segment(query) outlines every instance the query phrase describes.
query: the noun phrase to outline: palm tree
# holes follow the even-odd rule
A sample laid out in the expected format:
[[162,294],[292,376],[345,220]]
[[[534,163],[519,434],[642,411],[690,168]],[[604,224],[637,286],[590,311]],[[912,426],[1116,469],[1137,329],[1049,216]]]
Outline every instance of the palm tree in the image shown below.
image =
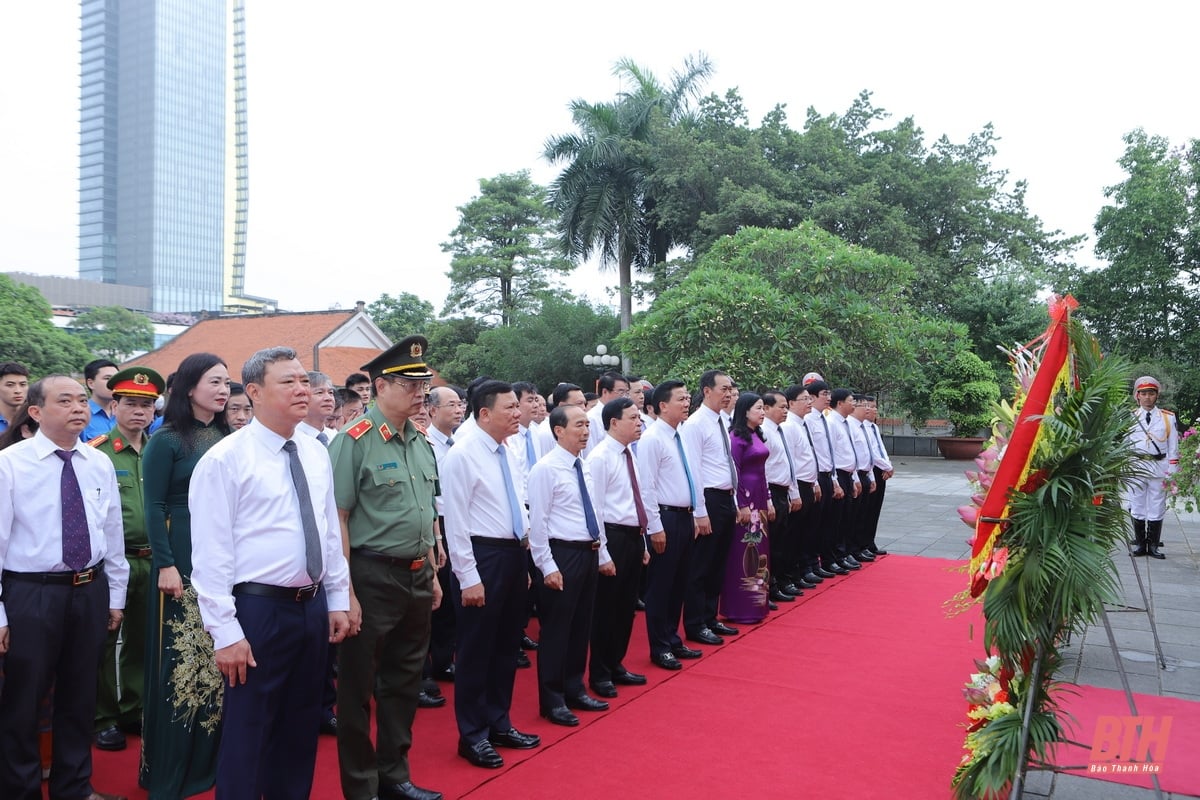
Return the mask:
[[671,84],[665,88],[651,73],[628,60],[617,61],[613,73],[631,85],[630,91],[622,91],[614,101],[593,104],[577,98],[570,106],[577,132],[550,138],[545,145],[544,156],[551,164],[565,162],[563,170],[550,186],[550,202],[559,214],[558,232],[561,249],[569,258],[584,260],[597,253],[602,266],[618,265],[621,331],[629,329],[632,315],[632,268],[643,269],[665,256],[671,241],[658,233],[652,217],[653,199],[646,195],[647,179],[653,167],[646,159],[645,148],[660,124],[679,124],[690,116],[689,101],[695,97],[701,82],[712,73],[711,63],[703,54],[686,59],[684,70],[673,74]]

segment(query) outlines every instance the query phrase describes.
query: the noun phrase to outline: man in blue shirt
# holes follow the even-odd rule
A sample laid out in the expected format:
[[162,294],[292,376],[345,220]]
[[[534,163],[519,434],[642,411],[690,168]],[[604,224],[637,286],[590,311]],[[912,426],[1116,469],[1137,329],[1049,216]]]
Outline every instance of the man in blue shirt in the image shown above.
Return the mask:
[[81,439],[86,442],[110,431],[116,422],[112,412],[113,396],[108,387],[108,381],[118,370],[117,364],[107,359],[97,359],[88,363],[84,369],[85,384],[90,393],[89,406],[91,418],[81,435]]

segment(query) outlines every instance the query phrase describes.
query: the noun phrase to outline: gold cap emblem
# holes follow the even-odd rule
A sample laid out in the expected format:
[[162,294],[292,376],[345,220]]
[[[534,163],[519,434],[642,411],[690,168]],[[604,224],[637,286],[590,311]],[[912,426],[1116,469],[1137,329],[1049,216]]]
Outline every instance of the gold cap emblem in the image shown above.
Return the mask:
[[133,380],[135,384],[142,385],[146,385],[150,383],[149,376],[144,373],[136,373]]
[[422,345],[418,342],[414,342],[410,348],[410,356],[414,358],[418,358],[422,356]]

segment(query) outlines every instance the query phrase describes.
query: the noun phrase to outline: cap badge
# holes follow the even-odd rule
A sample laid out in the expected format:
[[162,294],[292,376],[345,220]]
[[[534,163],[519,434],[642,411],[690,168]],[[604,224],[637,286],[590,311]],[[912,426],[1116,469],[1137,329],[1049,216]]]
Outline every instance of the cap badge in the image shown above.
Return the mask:
[[420,343],[413,342],[410,348],[410,356],[414,358],[418,358],[422,356],[422,347]]

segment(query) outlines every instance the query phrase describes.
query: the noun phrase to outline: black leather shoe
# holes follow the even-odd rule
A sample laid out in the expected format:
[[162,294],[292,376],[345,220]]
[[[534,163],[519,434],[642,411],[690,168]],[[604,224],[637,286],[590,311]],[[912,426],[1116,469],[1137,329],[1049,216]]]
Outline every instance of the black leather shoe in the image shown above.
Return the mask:
[[872,562],[875,560],[875,556],[869,549],[865,549],[855,554],[855,558],[860,562]]
[[[503,766],[503,758],[498,754],[489,740],[485,739],[473,744],[460,739],[458,746],[458,754],[470,762],[474,766],[491,769],[496,769]],[[384,795],[381,787],[380,798]]]
[[888,555],[888,550],[880,548],[874,545],[869,548],[874,555],[879,556],[883,556]]
[[818,577],[824,579],[832,578],[845,573],[846,571],[841,569],[836,563],[830,562],[827,566],[819,567],[813,572]]
[[614,674],[613,679],[613,683],[620,685],[637,686],[646,685],[647,679],[645,675],[631,672],[627,670],[622,670]]
[[116,725],[111,725],[106,728],[96,733],[94,737],[95,746],[99,749],[109,751],[119,751],[124,750],[127,746],[127,740],[125,735],[118,729]]
[[656,665],[664,669],[675,671],[682,669],[682,665],[673,653],[668,652],[661,654],[651,656],[651,661]]
[[711,630],[707,628],[703,628],[692,634],[688,634],[686,638],[690,641],[711,645],[719,645],[724,643],[724,639],[717,635]]
[[508,731],[500,733],[494,733],[489,736],[489,740],[494,747],[503,747],[523,750],[537,748],[541,743],[539,735],[523,733],[511,727]]
[[697,659],[702,656],[702,652],[696,649],[692,649],[686,646],[682,645],[672,648],[672,653],[676,659]]
[[455,666],[453,663],[442,669],[433,671],[431,676],[435,681],[450,682],[454,682]]
[[586,694],[581,694],[574,697],[567,697],[565,700],[567,708],[575,710],[592,711],[605,711],[609,709],[609,704],[605,701],[593,698]]
[[332,736],[337,736],[337,717],[332,715],[323,720],[320,726],[320,734]]
[[597,695],[604,698],[616,698],[618,693],[613,681],[599,681],[597,682],[591,682],[589,685],[592,691]]
[[437,708],[445,705],[447,701],[444,696],[434,696],[425,691],[418,692],[418,707],[423,708]]
[[409,781],[401,783],[387,784],[379,786],[379,800],[442,800],[442,793],[416,786]]
[[802,596],[802,588],[812,588],[811,585],[804,587],[799,586],[793,582],[789,582],[778,586],[779,590],[794,597]]
[[820,581],[813,582],[803,578],[793,583],[790,587],[802,590],[810,590],[816,588]]
[[534,641],[526,635],[523,635],[521,645],[521,649],[526,651],[537,650],[539,646],[539,643]]
[[635,611],[645,611],[645,602],[640,598],[636,600]]
[[1157,546],[1153,546],[1155,547],[1148,548],[1148,553],[1149,557],[1160,560],[1165,560],[1166,556],[1160,552]]
[[795,601],[796,596],[776,587],[777,588],[771,589],[769,597],[771,601],[778,602],[786,602],[790,603]]
[[840,559],[842,566],[848,569],[852,569],[861,568],[861,563],[852,555],[847,555]]
[[532,665],[530,660],[524,651],[518,651],[517,658],[517,667],[522,669],[531,667]]
[[540,715],[552,723],[568,727],[574,727],[579,725],[579,718],[564,706],[554,708],[541,710]]
[[[800,580],[797,584],[800,588],[815,588],[816,585],[823,582],[824,578],[814,572],[807,572]],[[812,584],[812,586],[803,586],[804,583]]]
[[708,626],[711,631],[722,636],[731,636],[739,634],[739,630],[733,627],[720,622],[713,622]]

